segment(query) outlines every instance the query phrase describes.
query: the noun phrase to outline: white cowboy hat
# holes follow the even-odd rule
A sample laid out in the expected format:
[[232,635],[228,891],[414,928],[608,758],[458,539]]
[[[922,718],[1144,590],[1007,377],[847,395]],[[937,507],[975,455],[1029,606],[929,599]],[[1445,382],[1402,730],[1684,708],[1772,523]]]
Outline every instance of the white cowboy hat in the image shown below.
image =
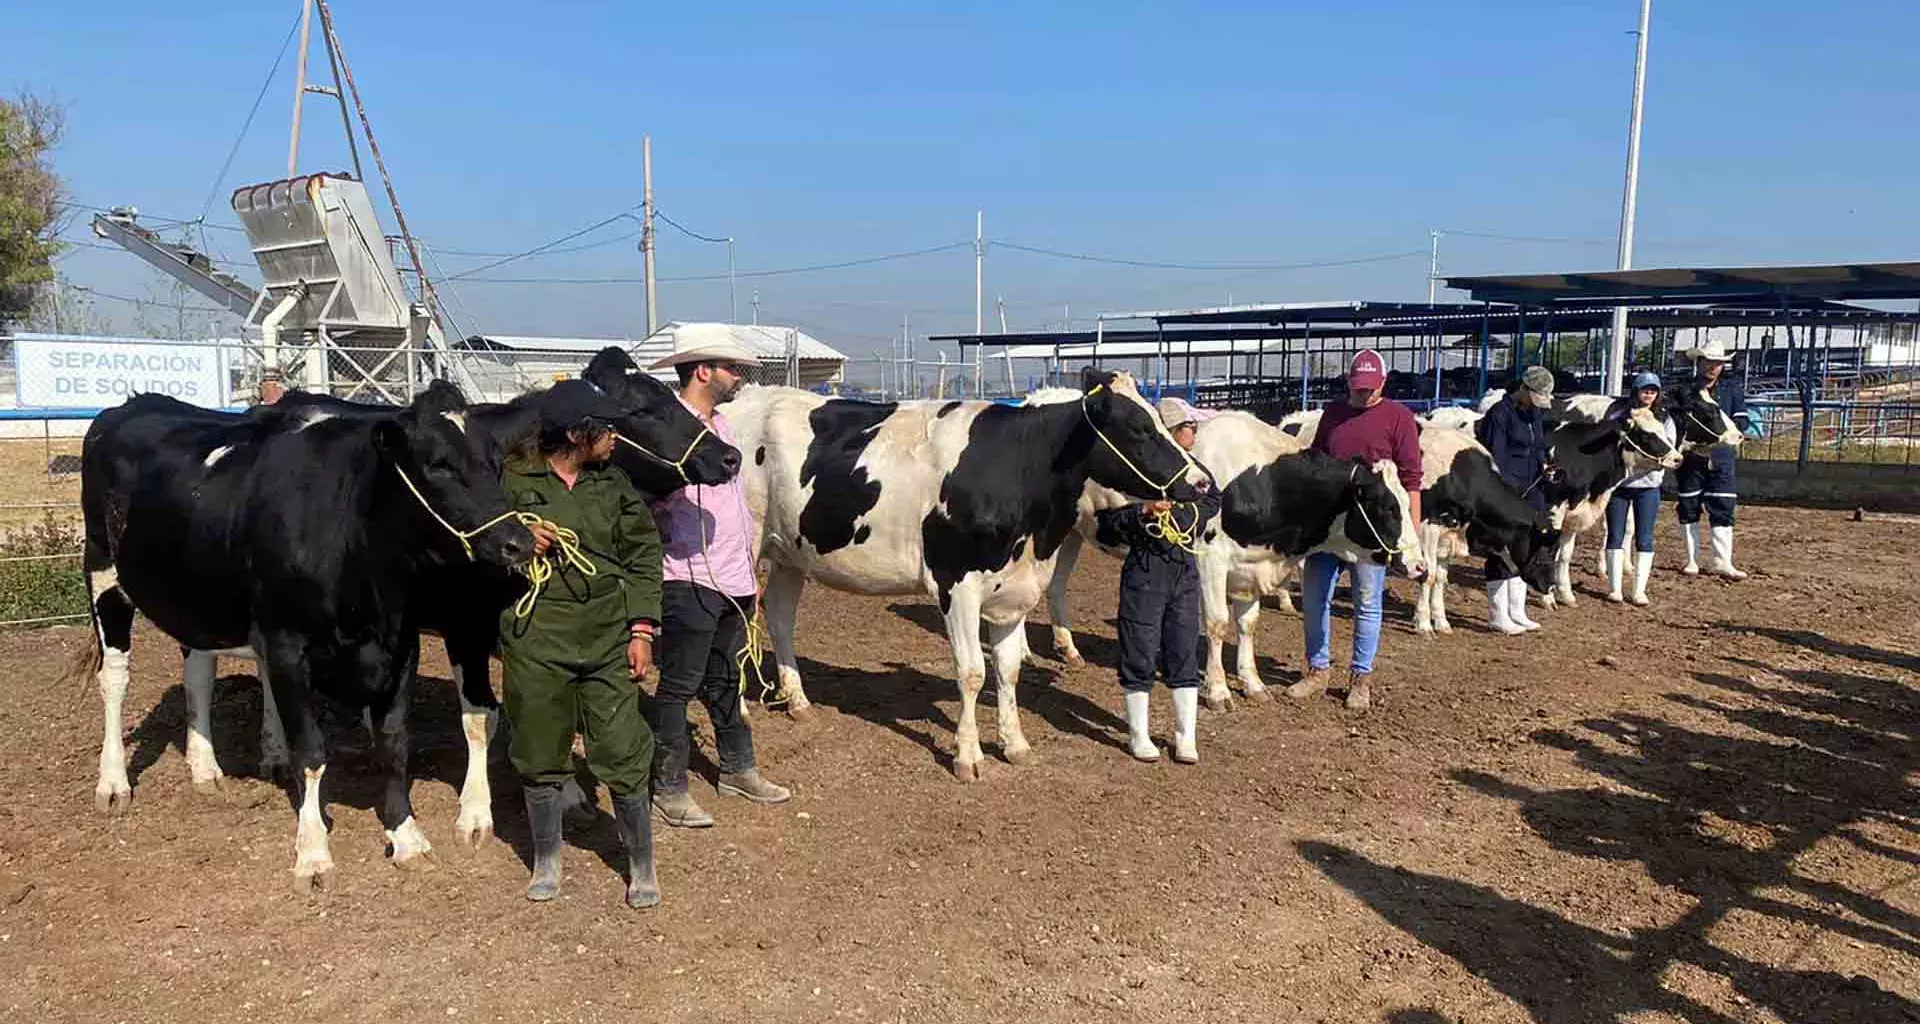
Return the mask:
[[1684,350],[1681,354],[1684,358],[1724,363],[1733,361],[1733,355],[1726,347],[1724,342],[1716,339],[1710,339],[1707,343],[1692,349]]
[[1218,415],[1216,411],[1200,409],[1191,405],[1180,398],[1169,396],[1161,399],[1155,407],[1164,426],[1170,430],[1186,423],[1202,424]]
[[752,366],[760,366],[760,355],[735,340],[729,326],[722,324],[680,324],[673,328],[674,350],[652,363],[648,369],[660,369],[688,363],[707,362],[729,362]]

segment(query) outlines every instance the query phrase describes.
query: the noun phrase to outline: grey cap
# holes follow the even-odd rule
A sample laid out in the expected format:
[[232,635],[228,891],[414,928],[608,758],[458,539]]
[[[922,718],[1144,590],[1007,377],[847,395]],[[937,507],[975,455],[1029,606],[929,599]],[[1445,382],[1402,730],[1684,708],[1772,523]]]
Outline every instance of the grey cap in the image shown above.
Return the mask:
[[1538,366],[1531,366],[1526,369],[1522,377],[1523,386],[1528,390],[1544,398],[1551,397],[1554,391],[1555,380],[1552,373],[1544,367]]

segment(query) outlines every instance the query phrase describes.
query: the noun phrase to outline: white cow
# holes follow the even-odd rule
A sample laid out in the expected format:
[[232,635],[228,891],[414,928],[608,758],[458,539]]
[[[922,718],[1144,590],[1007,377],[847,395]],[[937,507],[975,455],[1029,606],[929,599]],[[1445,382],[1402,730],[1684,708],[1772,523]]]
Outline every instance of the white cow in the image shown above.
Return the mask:
[[952,649],[961,698],[953,772],[963,782],[977,779],[983,758],[975,720],[976,700],[987,678],[981,635],[993,650],[1003,757],[1017,765],[1036,760],[1020,726],[1016,695],[1019,664],[1025,649],[1024,621],[1052,579],[1056,551],[1074,524],[1077,504],[1089,479],[1141,497],[1193,501],[1204,475],[1169,436],[1128,375],[1087,372],[1086,390],[1072,402],[1027,409],[976,401],[886,404],[836,400],[789,388],[747,387],[724,409],[744,458],[749,501],[760,531],[759,553],[769,567],[764,604],[778,669],[779,694],[797,716],[809,707],[794,655],[794,625],[800,593],[808,578],[849,593],[876,595],[924,594],[939,600]]

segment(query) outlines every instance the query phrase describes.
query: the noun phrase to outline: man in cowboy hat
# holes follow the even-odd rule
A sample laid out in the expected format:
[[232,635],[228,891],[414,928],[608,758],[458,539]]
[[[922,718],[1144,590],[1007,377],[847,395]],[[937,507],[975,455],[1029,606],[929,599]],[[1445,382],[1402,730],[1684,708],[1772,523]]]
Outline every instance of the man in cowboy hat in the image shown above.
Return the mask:
[[[714,730],[719,766],[718,793],[765,804],[783,803],[791,796],[787,789],[764,780],[758,772],[750,728],[741,710],[737,663],[745,643],[748,619],[759,598],[753,548],[754,526],[746,499],[744,478],[738,477],[722,485],[686,485],[652,508],[663,541],[662,628],[658,651],[659,684],[648,711],[656,739],[653,779],[653,807],[670,826],[710,827],[715,819],[695,802],[687,789],[691,745],[686,705],[697,697],[705,705]],[[736,340],[727,324],[696,324],[676,327],[674,351],[653,363],[652,368],[674,367],[679,378],[681,402],[721,439],[732,444],[734,434],[718,407],[732,398],[759,357]]]
[[[1692,576],[1700,573],[1698,527],[1703,505],[1709,518],[1711,553],[1706,572],[1731,580],[1745,579],[1747,574],[1733,566],[1733,529],[1736,503],[1735,452],[1730,448],[1718,446],[1705,453],[1696,449],[1685,455],[1676,473],[1677,513],[1688,553],[1683,572]],[[1694,377],[1689,387],[1707,392],[1744,433],[1749,425],[1744,388],[1737,379],[1724,373],[1733,358],[1721,341],[1713,340],[1681,354],[1693,360]]]

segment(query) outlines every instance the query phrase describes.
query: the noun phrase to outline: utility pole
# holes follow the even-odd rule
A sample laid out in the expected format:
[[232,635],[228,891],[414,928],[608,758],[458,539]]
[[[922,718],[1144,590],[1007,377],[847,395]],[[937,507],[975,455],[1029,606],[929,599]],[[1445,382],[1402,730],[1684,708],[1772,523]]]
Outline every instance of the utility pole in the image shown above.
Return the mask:
[[[1637,39],[1626,168],[1618,252],[1618,269],[1631,269],[1636,211],[1640,148],[1651,0],[1641,0]],[[1613,310],[1609,357],[1605,375],[1606,394],[1621,394],[1628,349],[1628,309],[1620,305]]]
[[655,207],[652,178],[651,142],[650,135],[643,135],[643,216],[641,248],[643,253],[645,289],[647,335],[651,336],[657,329],[657,296],[655,270]]
[[1439,246],[1441,231],[1435,230],[1430,232],[1431,243],[1427,295],[1427,302],[1430,307],[1436,302],[1437,286],[1439,270]]
[[[976,270],[975,281],[975,318],[974,333],[976,338],[984,332],[984,301],[983,297],[985,252],[983,211],[976,210],[976,232],[974,244]],[[977,396],[982,383],[983,369],[983,349],[976,344],[973,372],[974,392]]]
[[751,304],[753,312],[752,319],[752,324],[758,327],[759,323],[760,296],[757,287],[752,294],[751,300]]
[[730,236],[725,239],[727,245],[728,263],[729,298],[729,323],[737,323],[737,296],[735,270],[735,239]]
[[298,56],[287,173],[289,179],[296,176],[300,144],[303,102],[306,89],[311,19],[314,0],[304,0],[299,33],[299,52]]

